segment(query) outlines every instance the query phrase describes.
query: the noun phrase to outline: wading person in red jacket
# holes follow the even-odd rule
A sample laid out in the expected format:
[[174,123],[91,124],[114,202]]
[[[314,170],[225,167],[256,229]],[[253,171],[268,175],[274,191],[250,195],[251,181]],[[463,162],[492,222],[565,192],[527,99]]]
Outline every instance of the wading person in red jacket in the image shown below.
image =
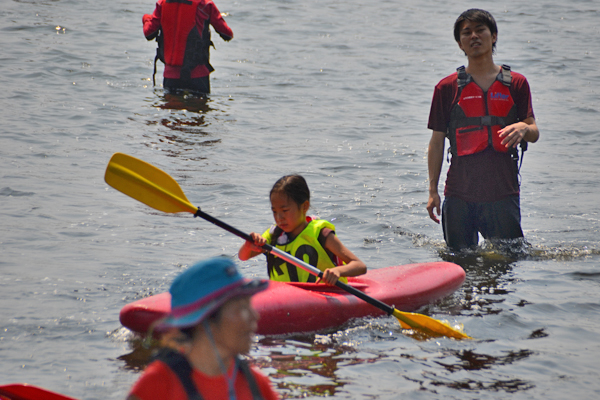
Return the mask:
[[[484,10],[470,9],[461,14],[454,24],[454,38],[469,60],[467,67],[458,68],[457,72],[441,80],[435,87],[429,119],[428,128],[433,131],[428,150],[429,194],[427,209],[432,220],[439,224],[440,207],[444,237],[448,247],[454,250],[472,247],[478,244],[478,232],[486,239],[514,239],[523,237],[521,226],[518,154],[516,148],[520,145],[523,151],[527,142],[535,142],[540,138],[533,111],[529,84],[524,76],[494,63],[493,56],[498,36],[497,24],[491,14]],[[438,193],[438,188],[446,136],[450,143],[451,161],[446,180],[443,206]]]
[[[226,42],[233,38],[233,32],[222,17],[215,4],[210,0],[158,0],[153,15],[145,14],[143,18],[143,30],[145,37],[149,40],[157,39],[159,47],[157,51],[157,58],[165,63],[163,86],[167,92],[176,93],[182,91],[189,91],[199,94],[210,94],[210,84],[209,75],[214,69],[209,62],[209,49],[212,44],[209,25],[213,26],[216,31]],[[156,72],[156,58],[155,60],[155,74]]]

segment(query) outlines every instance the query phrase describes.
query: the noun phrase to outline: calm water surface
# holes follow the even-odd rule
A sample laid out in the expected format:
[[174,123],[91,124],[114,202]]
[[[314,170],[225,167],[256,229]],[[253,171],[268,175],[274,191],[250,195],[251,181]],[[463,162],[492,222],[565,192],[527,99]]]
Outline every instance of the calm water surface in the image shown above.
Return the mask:
[[[151,80],[154,44],[146,42],[141,31],[141,15],[153,11],[153,1],[5,0],[0,10],[0,29],[3,39],[0,75],[2,83],[0,157],[0,383],[27,382],[82,399],[124,398],[148,358],[148,351],[117,321],[120,308],[134,300],[167,290],[171,280],[190,263],[217,254],[235,255],[241,240],[191,215],[164,215],[109,188],[102,178],[110,156],[118,150],[143,159],[175,176],[192,204],[244,231],[259,231],[272,223],[267,194],[275,180],[287,173],[303,173],[313,193],[312,212],[335,222],[341,240],[372,268],[415,262],[451,260],[467,270],[465,285],[450,297],[418,311],[460,325],[477,340],[459,342],[447,339],[418,340],[402,332],[394,318],[357,320],[337,331],[302,336],[258,338],[252,356],[286,398],[331,396],[342,399],[543,399],[599,397],[600,317],[599,163],[600,141],[597,126],[599,115],[600,5],[597,1],[481,2],[476,5],[492,12],[500,25],[496,62],[506,63],[529,78],[541,139],[527,151],[522,171],[523,226],[529,245],[506,249],[484,243],[478,251],[463,256],[446,252],[440,228],[427,217],[426,123],[434,84],[466,61],[451,37],[453,21],[473,3],[432,1],[218,1],[236,37],[228,44],[215,37],[213,93],[207,101],[167,97]],[[266,276],[263,259],[241,263],[245,276]]]

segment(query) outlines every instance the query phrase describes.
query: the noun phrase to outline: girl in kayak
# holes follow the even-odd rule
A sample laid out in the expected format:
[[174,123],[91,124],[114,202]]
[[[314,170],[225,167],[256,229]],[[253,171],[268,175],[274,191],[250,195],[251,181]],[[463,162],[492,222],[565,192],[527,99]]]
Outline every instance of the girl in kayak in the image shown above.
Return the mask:
[[163,339],[168,344],[156,356],[130,391],[128,400],[141,400],[160,399],[167,400],[184,399],[275,400],[279,398],[268,378],[240,358],[239,354],[248,353],[257,327],[258,314],[252,306],[250,301],[253,294],[266,289],[269,281],[244,279],[230,258],[216,257],[197,263],[178,276],[171,285],[171,311],[168,317],[159,324],[157,329],[166,330]]
[[[365,264],[349,250],[345,247],[336,235],[334,225],[327,221],[307,216],[307,212],[310,206],[310,191],[304,178],[299,175],[289,175],[281,178],[275,183],[270,193],[271,206],[275,223],[261,235],[252,231],[250,235],[255,243],[246,241],[239,250],[238,256],[243,262],[264,252],[261,246],[267,243],[284,251],[306,262],[323,271],[323,276],[320,281],[333,286],[339,278],[346,283],[346,277],[365,274],[367,269]],[[268,254],[267,259],[268,274],[271,280],[290,282],[316,282],[316,277],[307,272],[288,263],[274,255]]]

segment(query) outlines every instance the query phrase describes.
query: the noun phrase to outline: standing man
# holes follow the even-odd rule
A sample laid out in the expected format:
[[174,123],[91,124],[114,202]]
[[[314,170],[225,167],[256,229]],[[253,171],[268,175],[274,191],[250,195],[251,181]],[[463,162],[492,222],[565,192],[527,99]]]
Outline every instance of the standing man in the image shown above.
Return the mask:
[[[486,239],[510,239],[523,237],[521,226],[517,147],[525,148],[526,142],[537,142],[539,135],[533,112],[529,84],[523,75],[511,71],[509,66],[498,66],[492,61],[498,35],[497,25],[491,14],[484,10],[470,9],[460,15],[454,24],[454,38],[469,60],[467,67],[459,67],[457,72],[441,80],[435,87],[428,124],[428,128],[433,131],[428,150],[429,194],[427,209],[432,220],[439,224],[440,206],[444,238],[449,248],[456,250],[478,245],[478,232]],[[448,137],[452,156],[444,191],[445,198],[442,207],[438,189],[446,137]]]
[[165,63],[164,74],[164,89],[169,92],[177,92],[183,90],[187,90],[201,94],[210,94],[210,86],[209,75],[214,69],[209,62],[209,49],[212,44],[210,36],[210,24],[224,40],[229,42],[233,37],[233,32],[222,17],[220,12],[211,0],[158,0],[153,15],[144,14],[143,19],[143,32],[148,41],[157,38],[158,44],[157,58]]

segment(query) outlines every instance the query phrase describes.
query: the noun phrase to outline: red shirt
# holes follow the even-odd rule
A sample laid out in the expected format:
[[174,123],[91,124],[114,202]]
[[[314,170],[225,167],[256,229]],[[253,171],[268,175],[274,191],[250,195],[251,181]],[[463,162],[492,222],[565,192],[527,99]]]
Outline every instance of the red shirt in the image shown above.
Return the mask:
[[[154,361],[147,367],[142,375],[132,388],[129,394],[137,397],[141,400],[151,400],[155,399],[168,400],[188,400],[187,395],[178,377],[168,366],[161,361]],[[194,369],[192,378],[204,400],[218,400],[229,399],[227,380],[224,375],[210,376]],[[264,400],[276,400],[280,397],[274,390],[268,378],[255,369],[251,368],[252,373],[262,394]],[[237,400],[253,400],[249,385],[242,373],[238,370],[234,384]]]
[[[446,197],[456,197],[469,202],[491,202],[500,200],[510,195],[519,194],[519,189],[516,166],[509,153],[501,153],[489,148],[479,153],[460,157],[452,157],[451,163],[447,176],[444,193]],[[458,101],[457,72],[439,81],[435,88],[429,117],[428,128],[435,131],[447,132],[451,110]],[[510,93],[517,107],[517,116],[520,121],[534,116],[531,99],[530,87],[525,77],[518,73],[512,72],[512,82],[510,88]]]
[[[216,6],[211,0],[201,0],[196,12],[196,25],[199,33],[202,33],[205,21],[210,17],[210,23],[217,32],[222,35],[229,38],[233,38],[233,33],[231,29],[224,20]],[[165,0],[158,0],[154,11],[152,15],[147,14],[143,16],[143,32],[146,37],[150,36],[158,31],[161,27],[161,12],[162,6]],[[166,78],[179,79],[181,67],[168,65],[165,65],[163,76]],[[205,65],[199,65],[192,70],[191,74],[191,78],[195,78],[208,76],[210,72]]]

